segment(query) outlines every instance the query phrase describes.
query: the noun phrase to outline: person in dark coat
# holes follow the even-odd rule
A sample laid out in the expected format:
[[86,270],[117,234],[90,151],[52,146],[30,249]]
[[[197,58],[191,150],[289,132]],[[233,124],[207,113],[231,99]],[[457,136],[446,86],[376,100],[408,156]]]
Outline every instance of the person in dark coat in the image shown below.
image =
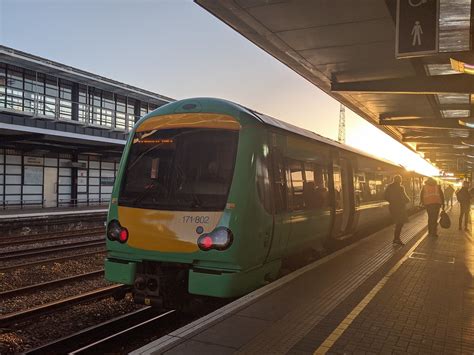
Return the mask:
[[453,198],[455,190],[454,189],[452,186],[453,185],[448,184],[448,185],[444,190],[444,195],[447,207],[448,206],[453,206]]
[[426,180],[421,192],[420,196],[420,200],[423,205],[426,209],[428,217],[428,236],[434,238],[438,238],[437,232],[437,228],[439,216],[440,208],[442,207],[444,211],[445,204],[444,195],[442,190],[435,179],[430,177]]
[[401,185],[402,181],[402,177],[399,175],[395,175],[393,178],[393,182],[387,186],[384,195],[385,200],[389,201],[389,210],[395,225],[393,244],[404,245],[404,244],[400,238],[402,228],[404,224],[408,221],[408,217],[406,209],[406,205],[410,200],[408,196],[405,191],[404,187]]
[[462,222],[464,218],[464,229],[468,232],[468,225],[470,214],[471,194],[469,190],[469,181],[464,181],[461,189],[456,193],[457,199],[460,204],[459,228],[459,230],[462,230]]

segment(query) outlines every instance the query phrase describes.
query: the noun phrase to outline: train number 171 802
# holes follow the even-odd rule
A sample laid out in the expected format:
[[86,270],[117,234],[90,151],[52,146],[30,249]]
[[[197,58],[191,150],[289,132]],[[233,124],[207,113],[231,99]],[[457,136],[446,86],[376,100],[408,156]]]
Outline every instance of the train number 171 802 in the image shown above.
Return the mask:
[[183,216],[182,218],[182,222],[185,223],[204,224],[208,224],[209,222],[209,216]]

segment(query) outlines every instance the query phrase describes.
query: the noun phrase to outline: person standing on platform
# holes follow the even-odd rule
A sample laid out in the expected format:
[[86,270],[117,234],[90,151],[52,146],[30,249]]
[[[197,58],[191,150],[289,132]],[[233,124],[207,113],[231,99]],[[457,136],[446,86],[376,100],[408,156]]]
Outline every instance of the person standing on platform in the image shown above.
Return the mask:
[[399,175],[395,175],[391,184],[388,185],[385,191],[384,196],[385,200],[389,201],[389,207],[390,213],[395,224],[394,236],[393,243],[400,245],[405,245],[400,238],[401,232],[403,226],[408,220],[406,209],[406,205],[410,200],[405,191],[404,187],[401,185],[402,181],[402,177]]
[[437,184],[436,180],[430,177],[426,180],[421,192],[420,196],[420,200],[423,205],[426,209],[428,217],[428,236],[434,238],[438,237],[437,232],[437,228],[440,209],[441,207],[445,208],[444,196],[441,187]]
[[462,188],[458,191],[456,195],[458,200],[460,204],[459,229],[462,230],[462,222],[464,217],[464,229],[468,232],[468,225],[470,214],[471,194],[469,190],[469,182],[464,180]]
[[452,186],[453,185],[448,184],[444,191],[444,195],[446,202],[446,206],[453,206],[453,198],[455,190],[454,189]]

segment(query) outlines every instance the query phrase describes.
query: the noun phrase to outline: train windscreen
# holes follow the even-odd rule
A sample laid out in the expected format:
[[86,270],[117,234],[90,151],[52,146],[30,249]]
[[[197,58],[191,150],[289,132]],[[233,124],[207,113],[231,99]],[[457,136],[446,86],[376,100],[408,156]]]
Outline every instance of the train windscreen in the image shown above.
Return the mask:
[[182,128],[139,132],[135,134],[127,161],[119,198],[119,204],[124,206],[142,208],[166,210],[223,210],[227,201],[227,197],[232,179],[238,140],[238,131],[218,129]]

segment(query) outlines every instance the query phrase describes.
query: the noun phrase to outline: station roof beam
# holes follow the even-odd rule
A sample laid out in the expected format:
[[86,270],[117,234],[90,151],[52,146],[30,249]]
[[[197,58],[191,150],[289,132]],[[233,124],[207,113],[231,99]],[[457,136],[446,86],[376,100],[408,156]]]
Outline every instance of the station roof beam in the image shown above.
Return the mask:
[[363,92],[380,93],[403,94],[422,94],[463,93],[469,94],[474,92],[474,76],[463,74],[457,75],[443,75],[421,78],[417,76],[411,77],[397,78],[378,80],[365,81],[345,82],[339,83],[334,81],[331,85],[331,91],[336,92]]

